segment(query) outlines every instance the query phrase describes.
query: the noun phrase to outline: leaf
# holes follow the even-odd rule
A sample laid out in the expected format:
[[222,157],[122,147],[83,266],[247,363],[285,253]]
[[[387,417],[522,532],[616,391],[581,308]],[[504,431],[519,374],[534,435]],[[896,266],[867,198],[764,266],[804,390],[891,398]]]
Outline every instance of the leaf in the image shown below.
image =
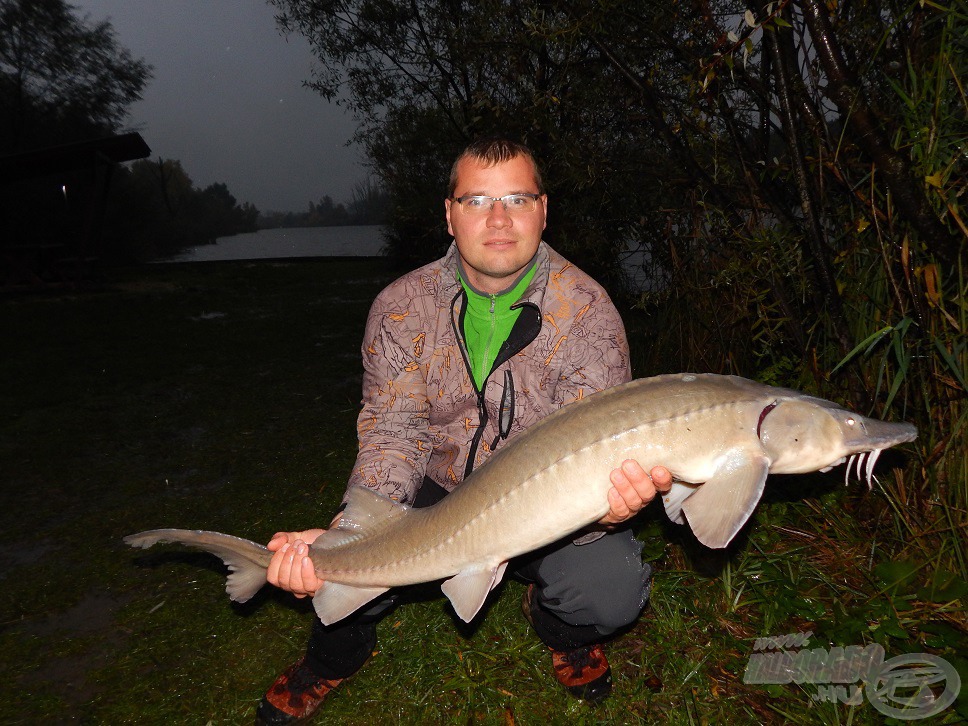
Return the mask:
[[940,277],[937,265],[932,263],[925,266],[922,271],[926,289],[926,296],[930,305],[937,306],[941,304],[941,298],[939,293],[940,285]]
[[935,337],[934,340],[936,347],[952,373],[961,385],[963,390],[968,390],[968,382],[956,359],[946,348],[940,338]]
[[866,355],[881,339],[894,330],[894,326],[888,325],[874,332],[862,341],[841,360],[834,368],[831,372],[831,375],[837,372],[843,366],[855,357],[863,349]]
[[924,177],[925,182],[931,186],[938,188],[942,188],[942,173],[943,172],[939,171],[931,175]]
[[968,638],[960,631],[956,628],[942,622],[934,621],[930,621],[920,625],[919,629],[923,635],[928,636],[924,638],[925,643],[931,645],[930,640],[935,639],[940,642],[940,648],[946,647],[964,651],[968,644]]
[[897,620],[892,618],[881,622],[876,629],[877,632],[882,633],[895,638],[907,638],[909,635],[907,631],[901,626]]
[[919,599],[937,603],[945,603],[960,600],[964,600],[968,595],[968,583],[960,578],[954,578],[939,587],[936,582],[933,587],[922,587],[917,594]]
[[756,22],[755,17],[751,10],[747,9],[744,15],[744,19],[747,25],[752,28],[756,28]]
[[915,578],[920,566],[912,561],[902,560],[880,562],[874,569],[874,573],[886,586],[887,591],[896,593],[907,590],[909,586],[914,584]]

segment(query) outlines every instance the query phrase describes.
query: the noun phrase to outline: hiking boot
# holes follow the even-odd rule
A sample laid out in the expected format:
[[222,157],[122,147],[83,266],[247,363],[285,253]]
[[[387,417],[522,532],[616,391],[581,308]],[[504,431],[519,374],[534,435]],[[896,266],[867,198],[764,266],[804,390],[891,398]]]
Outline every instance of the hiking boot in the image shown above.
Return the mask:
[[568,651],[558,651],[551,648],[554,673],[557,679],[572,695],[591,703],[600,703],[611,693],[612,684],[610,667],[601,645],[594,644]]
[[[600,703],[611,693],[612,684],[610,667],[601,645],[593,644],[570,650],[557,650],[548,646],[552,654],[553,669],[557,680],[573,695],[591,703]],[[531,625],[535,628],[533,610],[539,606],[534,602],[535,592],[535,585],[530,583],[523,597],[522,608],[524,615]]]
[[346,679],[329,679],[321,678],[306,665],[304,658],[289,667],[277,678],[261,701],[257,710],[256,725],[273,726],[283,724],[296,724],[306,722],[319,710],[327,696]]

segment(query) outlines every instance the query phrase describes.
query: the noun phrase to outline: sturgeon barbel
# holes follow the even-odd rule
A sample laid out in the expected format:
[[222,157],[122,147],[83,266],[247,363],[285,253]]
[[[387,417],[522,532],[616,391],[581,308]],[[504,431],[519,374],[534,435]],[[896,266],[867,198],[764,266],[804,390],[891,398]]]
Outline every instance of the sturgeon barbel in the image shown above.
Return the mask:
[[[340,523],[316,539],[309,551],[318,576],[325,581],[312,600],[322,623],[335,623],[393,587],[445,579],[441,588],[462,620],[471,621],[502,577],[510,559],[563,538],[602,518],[608,511],[609,473],[627,459],[636,459],[647,471],[659,464],[671,471],[675,483],[662,500],[669,517],[680,524],[688,522],[700,542],[712,548],[724,548],[748,520],[761,497],[769,473],[795,474],[826,470],[851,458],[870,486],[874,463],[883,449],[916,439],[916,427],[907,423],[889,423],[861,416],[826,400],[732,376],[708,374],[673,374],[641,379],[602,391],[554,412],[508,442],[450,494],[432,507],[413,509],[362,487],[351,487]],[[261,544],[215,532],[162,529],[127,536],[126,544],[145,548],[159,542],[177,542],[218,555],[230,569],[226,589],[233,601],[246,602],[266,583],[266,570],[272,554]]]

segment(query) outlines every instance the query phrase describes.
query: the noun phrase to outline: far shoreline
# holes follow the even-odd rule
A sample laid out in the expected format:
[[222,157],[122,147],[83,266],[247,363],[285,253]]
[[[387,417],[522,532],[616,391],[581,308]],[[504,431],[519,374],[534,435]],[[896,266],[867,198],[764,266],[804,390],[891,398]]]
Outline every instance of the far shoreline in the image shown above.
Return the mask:
[[283,259],[334,257],[351,257],[374,258],[384,256],[385,242],[383,225],[342,225],[322,227],[285,227],[261,229],[257,231],[218,238],[215,243],[191,246],[173,256],[154,260],[155,263],[198,262],[211,261]]

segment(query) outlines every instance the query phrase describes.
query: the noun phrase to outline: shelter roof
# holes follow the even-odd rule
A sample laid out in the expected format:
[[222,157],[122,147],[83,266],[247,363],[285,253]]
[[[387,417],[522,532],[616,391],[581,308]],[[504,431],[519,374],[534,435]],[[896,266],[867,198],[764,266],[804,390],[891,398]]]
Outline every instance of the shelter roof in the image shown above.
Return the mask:
[[12,182],[94,167],[100,164],[111,163],[120,163],[150,156],[151,150],[138,132],[124,134],[34,150],[0,157],[0,184]]

